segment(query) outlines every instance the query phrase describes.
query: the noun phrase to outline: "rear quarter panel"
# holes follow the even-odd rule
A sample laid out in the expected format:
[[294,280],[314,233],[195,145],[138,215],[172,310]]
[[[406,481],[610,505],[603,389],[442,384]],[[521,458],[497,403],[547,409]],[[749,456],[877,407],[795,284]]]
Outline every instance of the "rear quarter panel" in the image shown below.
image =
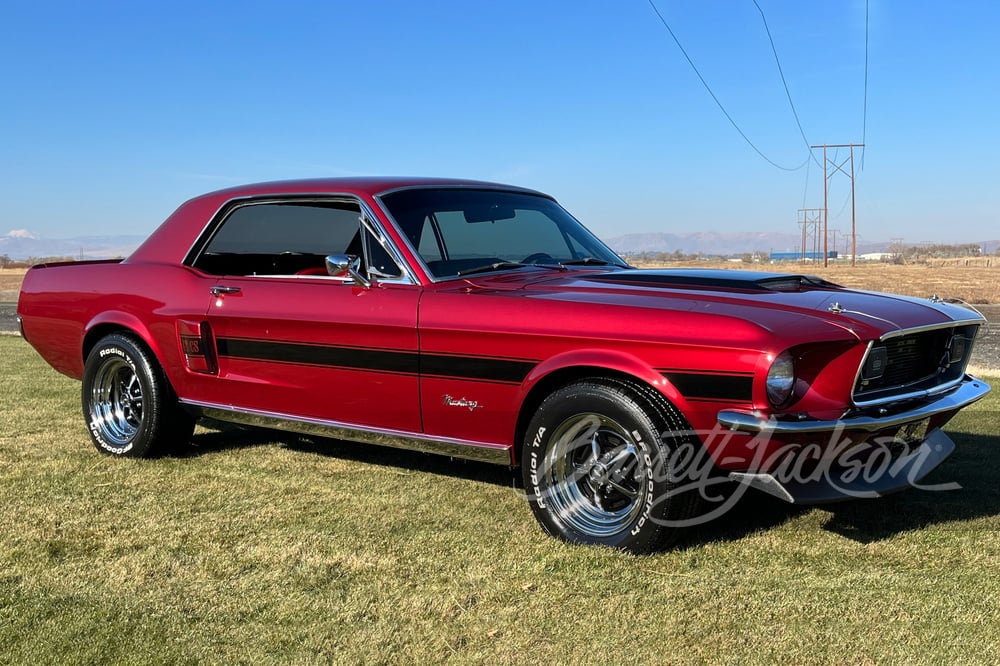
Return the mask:
[[165,264],[86,262],[38,266],[28,271],[24,280],[18,306],[26,340],[58,371],[77,379],[81,378],[86,354],[85,339],[90,345],[106,331],[126,328],[142,339],[160,361],[171,382],[180,394],[185,378],[176,330],[176,320],[185,317],[203,318],[210,301],[208,289],[214,281],[184,267]]

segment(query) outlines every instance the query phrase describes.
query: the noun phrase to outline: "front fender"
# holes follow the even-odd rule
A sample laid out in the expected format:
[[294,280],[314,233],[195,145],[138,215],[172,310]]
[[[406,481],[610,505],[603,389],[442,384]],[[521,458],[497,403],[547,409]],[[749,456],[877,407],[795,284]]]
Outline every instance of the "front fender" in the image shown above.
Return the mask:
[[544,383],[547,378],[569,371],[577,373],[582,369],[592,368],[599,371],[609,371],[615,374],[628,376],[652,387],[660,393],[683,413],[687,413],[689,406],[686,400],[672,383],[661,373],[637,357],[626,352],[602,349],[578,349],[564,352],[545,360],[534,367],[523,382],[518,396],[519,404],[524,404],[535,389]]

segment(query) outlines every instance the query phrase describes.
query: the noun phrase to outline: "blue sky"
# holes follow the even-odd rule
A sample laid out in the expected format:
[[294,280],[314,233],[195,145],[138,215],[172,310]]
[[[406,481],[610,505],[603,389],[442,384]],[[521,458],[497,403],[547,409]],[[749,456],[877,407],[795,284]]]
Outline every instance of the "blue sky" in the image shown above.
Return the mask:
[[[463,2],[432,0],[417,2],[59,2],[0,0],[0,196],[0,235],[18,227],[52,238],[89,234],[147,234],[184,199],[237,183],[299,177],[369,174],[440,175],[498,180],[548,191],[601,236],[660,231],[797,231],[797,209],[822,206],[822,176],[817,164],[794,171],[778,170],[759,157],[725,119],[646,0]],[[1000,237],[995,189],[1000,86],[1000,2],[962,0],[943,2],[869,0],[867,121],[864,114],[865,0],[786,2],[760,0],[805,134],[812,144],[867,142],[857,181],[858,230],[863,240],[970,241]],[[759,12],[751,0],[656,0],[656,5],[730,115],[760,150],[776,163],[796,167],[809,156],[785,95]],[[830,228],[849,229],[848,179],[831,178]]]

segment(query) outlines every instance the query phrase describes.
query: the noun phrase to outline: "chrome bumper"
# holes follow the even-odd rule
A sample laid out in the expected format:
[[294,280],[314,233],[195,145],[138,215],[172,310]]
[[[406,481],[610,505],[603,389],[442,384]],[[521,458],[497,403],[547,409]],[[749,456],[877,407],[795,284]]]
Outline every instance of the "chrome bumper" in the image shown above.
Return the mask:
[[[880,497],[910,488],[917,484],[932,471],[954,451],[955,443],[939,428],[929,433],[925,440],[911,452],[895,460],[892,465],[874,478],[866,478],[862,475],[852,473],[851,468],[831,466],[823,469],[821,474],[812,474],[807,478],[800,478],[793,474],[741,472],[732,472],[728,475],[731,480],[767,493],[791,503],[804,505],[821,504],[856,499],[867,499]],[[949,489],[958,488],[953,483],[938,488]]]
[[967,375],[962,383],[952,391],[930,402],[909,410],[884,416],[850,416],[836,420],[780,420],[773,418],[765,418],[754,412],[731,410],[721,410],[716,417],[720,425],[729,430],[748,433],[788,434],[792,435],[836,431],[852,431],[875,432],[923,420],[947,412],[960,409],[980,399],[990,392],[990,386],[982,381]]

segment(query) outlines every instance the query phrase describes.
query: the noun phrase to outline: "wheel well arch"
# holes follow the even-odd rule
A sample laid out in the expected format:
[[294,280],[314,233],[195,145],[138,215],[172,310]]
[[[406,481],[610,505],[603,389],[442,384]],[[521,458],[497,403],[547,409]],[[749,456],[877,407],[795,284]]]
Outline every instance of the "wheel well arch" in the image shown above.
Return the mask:
[[682,410],[661,391],[641,378],[623,371],[596,365],[577,365],[555,370],[537,381],[531,388],[521,403],[516,420],[513,445],[511,452],[513,465],[519,465],[524,437],[529,423],[535,412],[547,396],[562,387],[586,379],[610,379],[640,387],[648,399],[660,400],[670,405],[683,415]]
[[89,355],[98,342],[109,334],[118,333],[130,336],[152,354],[155,361],[163,368],[163,360],[158,347],[152,338],[149,332],[138,320],[132,321],[122,321],[114,317],[113,319],[105,319],[93,322],[84,334],[81,351],[84,365]]
[[148,348],[148,344],[133,330],[122,324],[114,323],[103,323],[94,326],[85,333],[81,352],[84,363],[90,354],[90,353],[100,340],[109,335],[115,333],[120,333],[130,335],[141,341]]

